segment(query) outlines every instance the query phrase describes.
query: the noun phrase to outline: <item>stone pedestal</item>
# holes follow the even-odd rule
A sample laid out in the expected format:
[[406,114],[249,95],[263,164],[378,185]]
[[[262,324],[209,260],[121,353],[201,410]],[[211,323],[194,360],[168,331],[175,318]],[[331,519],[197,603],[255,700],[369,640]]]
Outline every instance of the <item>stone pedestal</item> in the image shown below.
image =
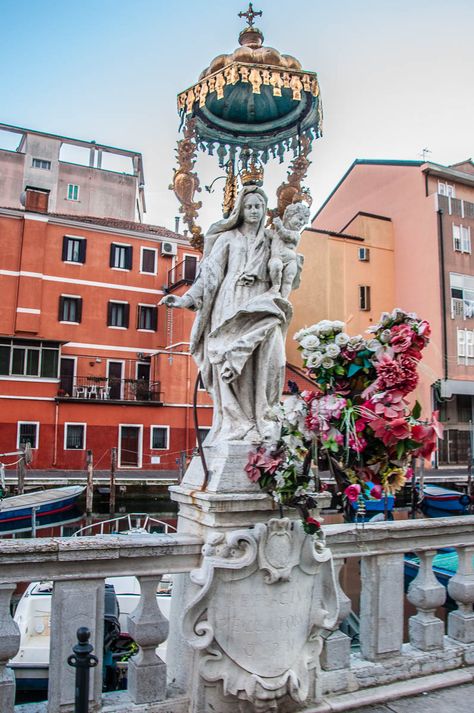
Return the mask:
[[[260,680],[258,675],[270,676],[268,686],[278,685],[281,689],[268,692],[268,709],[256,691],[254,701],[241,699],[249,694],[232,695],[223,689],[229,685],[227,674],[220,673],[213,679],[213,662],[228,655],[228,649],[237,648],[224,667],[232,673],[234,685],[248,687],[246,667],[235,662],[247,656],[264,670],[263,653],[273,651],[272,658],[289,648],[294,638],[292,632],[286,643],[284,627],[307,629],[306,615],[302,613],[300,597],[303,588],[320,587],[320,581],[311,574],[313,564],[298,565],[301,547],[315,547],[297,525],[295,531],[287,519],[279,520],[280,509],[270,496],[249,480],[244,469],[253,445],[240,442],[228,442],[219,447],[204,447],[209,473],[207,484],[200,458],[194,458],[181,484],[170,488],[171,499],[179,503],[178,531],[201,537],[204,543],[202,568],[191,575],[177,575],[174,580],[170,617],[170,633],[167,650],[168,682],[189,695],[192,702],[190,713],[206,713],[210,710],[228,713],[294,709],[295,701],[288,700],[273,707],[279,696],[291,698],[284,675],[255,672],[255,681]],[[337,608],[336,584],[329,551],[321,544],[323,555],[302,555],[304,561],[319,561],[334,588],[333,606]],[[268,537],[266,527],[270,520],[274,523],[270,548],[273,564],[261,564]],[[214,633],[215,641],[201,644],[195,631],[207,629],[206,617],[210,617],[210,626]],[[315,664],[305,679],[309,700],[315,700]],[[315,639],[311,646],[313,661],[319,660],[320,641]],[[247,563],[243,542],[254,552]],[[187,635],[183,633],[183,612],[188,623]],[[269,626],[273,608],[278,624]],[[245,646],[263,649],[250,655]],[[194,630],[188,626],[191,620],[196,623]],[[247,629],[242,625],[247,616],[248,611]],[[277,582],[269,589],[265,583]],[[211,577],[209,567],[217,573]],[[189,611],[198,617],[193,621]]]

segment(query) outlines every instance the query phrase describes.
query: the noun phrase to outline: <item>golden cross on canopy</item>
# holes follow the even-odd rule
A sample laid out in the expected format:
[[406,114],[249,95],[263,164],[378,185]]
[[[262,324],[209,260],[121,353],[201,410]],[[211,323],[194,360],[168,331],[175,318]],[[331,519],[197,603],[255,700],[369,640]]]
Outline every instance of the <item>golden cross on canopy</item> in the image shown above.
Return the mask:
[[245,12],[242,11],[238,13],[238,17],[246,17],[249,27],[253,27],[254,23],[254,18],[258,16],[262,16],[264,12],[260,11],[254,11],[252,2],[249,2],[249,9]]

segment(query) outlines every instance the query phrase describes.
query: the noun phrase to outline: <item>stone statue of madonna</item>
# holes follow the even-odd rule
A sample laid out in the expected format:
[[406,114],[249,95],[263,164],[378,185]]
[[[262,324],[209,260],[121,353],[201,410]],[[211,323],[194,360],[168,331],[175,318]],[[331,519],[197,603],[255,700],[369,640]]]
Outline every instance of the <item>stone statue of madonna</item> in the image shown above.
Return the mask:
[[203,258],[195,282],[184,296],[167,295],[161,302],[169,307],[185,307],[197,312],[191,335],[191,352],[200,370],[203,382],[214,401],[214,414],[212,428],[206,439],[206,446],[226,441],[262,442],[273,439],[275,424],[269,411],[281,399],[285,369],[285,338],[292,311],[290,303],[272,288],[268,266],[271,255],[272,233],[264,228],[267,208],[267,196],[261,188],[247,185],[239,194],[235,207],[230,217],[213,224],[205,237]]

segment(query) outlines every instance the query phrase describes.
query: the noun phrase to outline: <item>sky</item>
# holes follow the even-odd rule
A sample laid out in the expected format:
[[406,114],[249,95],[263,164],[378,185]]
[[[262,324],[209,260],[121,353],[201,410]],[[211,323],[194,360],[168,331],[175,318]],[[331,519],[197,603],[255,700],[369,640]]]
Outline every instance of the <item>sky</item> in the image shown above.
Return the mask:
[[[241,0],[82,0],[74,4],[59,0],[0,0],[0,122],[97,142],[143,152],[147,209],[145,221],[173,228],[179,205],[169,187],[172,177],[179,122],[176,109],[176,94],[193,84],[215,55],[232,52],[238,45],[238,34],[245,22],[236,15],[249,4]],[[429,160],[446,165],[474,156],[474,94],[472,87],[474,52],[471,29],[474,23],[473,0],[312,0],[263,0],[254,2],[254,9],[264,11],[255,23],[265,34],[265,44],[298,57],[305,69],[318,72],[324,111],[324,136],[314,143],[308,181],[316,211],[355,158],[418,160],[423,147],[430,149]],[[199,223],[205,228],[220,216],[223,181],[219,181],[213,194],[202,191],[203,206]],[[222,173],[215,160],[201,155],[196,166],[203,186]],[[274,163],[266,169],[265,184],[272,206],[276,187],[286,175],[286,169]]]

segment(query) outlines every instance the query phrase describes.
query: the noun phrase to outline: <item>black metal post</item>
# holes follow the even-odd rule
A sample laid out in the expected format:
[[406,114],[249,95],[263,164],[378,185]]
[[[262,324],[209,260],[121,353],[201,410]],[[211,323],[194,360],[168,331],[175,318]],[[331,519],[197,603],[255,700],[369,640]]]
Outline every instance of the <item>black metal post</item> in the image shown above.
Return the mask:
[[69,656],[67,660],[68,664],[76,669],[75,686],[75,702],[74,713],[89,713],[89,697],[90,669],[98,665],[98,658],[92,654],[93,646],[89,643],[90,631],[85,627],[80,627],[77,631],[77,636],[78,642],[73,648],[73,655]]

